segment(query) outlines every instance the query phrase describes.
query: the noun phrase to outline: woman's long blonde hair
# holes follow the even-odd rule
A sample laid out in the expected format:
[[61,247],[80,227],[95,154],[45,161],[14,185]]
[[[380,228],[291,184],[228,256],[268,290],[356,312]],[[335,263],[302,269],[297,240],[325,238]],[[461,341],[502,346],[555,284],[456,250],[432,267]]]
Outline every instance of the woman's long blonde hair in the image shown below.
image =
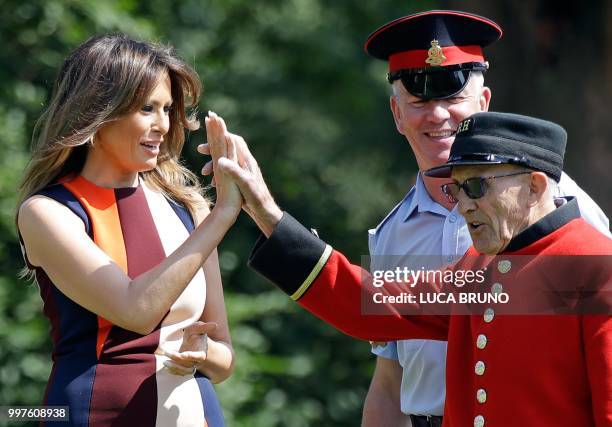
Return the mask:
[[185,141],[185,128],[192,131],[198,129],[200,125],[194,114],[188,115],[185,109],[197,106],[201,89],[201,83],[196,71],[176,56],[171,48],[153,43],[134,40],[123,34],[110,34],[91,38],[74,50],[64,62],[55,83],[49,106],[36,123],[32,140],[32,156],[26,168],[20,188],[18,207],[29,197],[60,178],[80,172],[84,165],[88,144],[92,142],[95,134],[102,126],[141,108],[163,72],[167,72],[170,78],[173,103],[170,113],[170,127],[159,152],[157,165],[154,169],[141,173],[145,182],[170,198],[185,205],[196,221],[199,209],[208,203],[201,195],[201,187],[195,175],[180,163],[179,157]]

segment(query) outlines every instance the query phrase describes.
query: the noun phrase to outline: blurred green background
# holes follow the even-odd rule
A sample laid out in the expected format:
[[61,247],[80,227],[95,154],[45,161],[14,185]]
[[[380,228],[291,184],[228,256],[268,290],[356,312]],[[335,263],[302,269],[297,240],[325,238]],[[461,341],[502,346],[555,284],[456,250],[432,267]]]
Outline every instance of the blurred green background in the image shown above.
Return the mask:
[[[244,135],[258,159],[280,205],[356,261],[367,252],[366,230],[375,226],[412,185],[416,168],[409,146],[395,130],[388,108],[389,87],[385,80],[386,65],[368,57],[361,46],[370,32],[389,20],[420,10],[446,8],[475,12],[496,20],[506,31],[502,40],[485,51],[492,65],[486,81],[493,90],[492,109],[533,115],[559,122],[570,132],[566,169],[609,215],[612,211],[609,171],[612,159],[612,120],[610,102],[612,91],[612,27],[612,4],[603,0],[568,4],[551,1],[490,1],[224,0],[126,0],[104,1],[51,0],[0,0],[0,307],[0,405],[40,403],[50,367],[50,341],[36,286],[16,279],[22,262],[13,222],[17,186],[26,161],[32,127],[46,102],[60,62],[73,48],[94,34],[117,31],[170,44],[200,73],[205,89],[200,111],[213,110],[225,117],[232,131]],[[220,247],[220,259],[237,362],[234,377],[217,387],[229,426],[354,426],[360,423],[361,409],[374,363],[369,344],[345,337],[308,314],[244,266],[257,232],[250,220],[243,215]],[[183,154],[192,168],[198,171],[205,160],[195,154],[195,146],[204,139],[201,131],[192,134]]]

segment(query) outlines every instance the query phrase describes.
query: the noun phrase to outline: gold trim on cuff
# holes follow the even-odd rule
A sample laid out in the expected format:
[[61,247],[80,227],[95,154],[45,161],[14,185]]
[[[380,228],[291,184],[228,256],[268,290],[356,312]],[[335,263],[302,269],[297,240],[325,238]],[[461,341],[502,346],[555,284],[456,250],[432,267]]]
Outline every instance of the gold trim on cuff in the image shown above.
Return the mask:
[[297,290],[290,297],[296,302],[308,289],[320,272],[325,265],[330,256],[332,252],[332,247],[327,244],[319,260],[305,280]]

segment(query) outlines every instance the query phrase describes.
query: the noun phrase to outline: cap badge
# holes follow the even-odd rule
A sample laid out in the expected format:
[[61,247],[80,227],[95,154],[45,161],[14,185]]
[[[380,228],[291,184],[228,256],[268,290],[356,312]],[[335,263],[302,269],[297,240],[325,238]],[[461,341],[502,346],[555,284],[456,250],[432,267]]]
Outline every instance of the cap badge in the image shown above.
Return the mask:
[[434,39],[430,42],[432,47],[428,49],[428,57],[425,62],[433,66],[440,66],[446,59],[443,53],[443,51],[439,44],[438,40]]

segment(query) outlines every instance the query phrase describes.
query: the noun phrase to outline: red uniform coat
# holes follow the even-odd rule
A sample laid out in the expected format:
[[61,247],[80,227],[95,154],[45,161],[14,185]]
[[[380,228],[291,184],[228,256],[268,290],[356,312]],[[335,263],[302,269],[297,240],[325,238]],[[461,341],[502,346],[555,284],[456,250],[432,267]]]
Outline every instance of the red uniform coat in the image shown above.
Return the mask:
[[[287,213],[268,240],[260,239],[249,262],[253,268],[271,280],[308,310],[345,333],[364,340],[383,341],[418,338],[448,340],[446,394],[444,427],[483,426],[612,426],[612,319],[608,305],[607,315],[500,315],[490,311],[483,315],[444,315],[402,316],[393,305],[382,305],[383,315],[363,315],[361,301],[365,287],[364,278],[369,274],[307,231]],[[505,255],[599,255],[612,256],[612,241],[581,219],[576,202],[572,200],[526,230],[510,242],[507,252],[498,255],[500,260]],[[387,294],[396,294],[400,290],[392,286],[383,288]],[[612,272],[608,261],[606,274],[608,283]]]

